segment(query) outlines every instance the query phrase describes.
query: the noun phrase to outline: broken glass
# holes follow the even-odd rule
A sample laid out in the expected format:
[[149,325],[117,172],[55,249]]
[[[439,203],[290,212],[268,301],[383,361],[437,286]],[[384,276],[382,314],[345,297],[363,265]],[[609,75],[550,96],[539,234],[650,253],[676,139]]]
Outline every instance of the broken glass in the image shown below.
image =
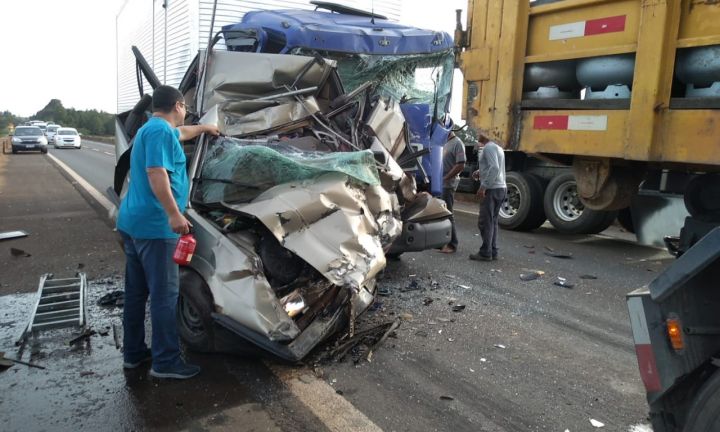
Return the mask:
[[372,151],[341,152],[335,153],[316,151],[306,151],[281,141],[245,140],[226,137],[221,137],[211,143],[205,156],[198,187],[195,194],[195,200],[207,204],[223,202],[234,203],[251,201],[264,191],[277,185],[299,180],[313,179],[327,173],[339,172],[358,182],[373,186],[381,184]]
[[[376,94],[386,98],[390,97],[398,101],[429,105],[433,114],[437,108],[437,118],[442,118],[449,107],[449,99],[451,91],[454,65],[454,54],[452,49],[431,54],[385,55],[355,54],[328,52],[321,52],[323,56],[337,61],[337,70],[347,93],[369,81],[377,83]],[[315,51],[299,48],[292,51],[292,54],[312,55]]]

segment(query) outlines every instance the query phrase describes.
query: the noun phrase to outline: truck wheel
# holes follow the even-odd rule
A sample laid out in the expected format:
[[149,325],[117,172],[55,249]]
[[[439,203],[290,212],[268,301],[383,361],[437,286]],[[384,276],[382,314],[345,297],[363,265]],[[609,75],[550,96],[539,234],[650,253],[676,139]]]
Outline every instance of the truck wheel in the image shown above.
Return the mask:
[[617,218],[618,222],[626,231],[630,233],[635,234],[635,230],[631,212],[629,207],[619,210]]
[[601,232],[610,226],[617,216],[617,211],[596,211],[585,208],[579,197],[575,179],[573,173],[565,173],[554,177],[547,186],[544,198],[544,207],[547,218],[558,231],[565,234],[593,234]]
[[543,191],[543,185],[539,178],[531,174],[518,172],[508,172],[506,176],[507,192],[507,198],[504,202],[500,210],[498,224],[505,229],[523,231],[535,229],[542,225],[546,219],[542,203]]
[[213,302],[209,288],[199,275],[192,270],[181,269],[180,286],[177,309],[177,323],[179,335],[188,348],[200,352],[214,352],[214,322],[211,316],[213,309]]
[[688,421],[685,426],[682,432],[714,432],[720,430],[720,371],[716,371],[703,385],[694,400],[687,417]]
[[720,221],[720,175],[714,174],[707,174],[694,177],[687,185],[684,194],[684,200],[686,208],[692,217],[708,222],[713,222]]

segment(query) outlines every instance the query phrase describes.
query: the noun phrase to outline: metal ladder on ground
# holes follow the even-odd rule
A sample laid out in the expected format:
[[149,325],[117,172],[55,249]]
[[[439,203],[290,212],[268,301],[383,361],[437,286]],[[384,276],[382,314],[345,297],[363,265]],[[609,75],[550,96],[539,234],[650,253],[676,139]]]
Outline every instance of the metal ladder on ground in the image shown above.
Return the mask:
[[42,330],[69,327],[83,327],[86,323],[86,292],[87,282],[85,273],[77,273],[75,278],[54,279],[54,274],[46,273],[40,279],[36,303],[28,325],[18,341],[19,343],[25,340],[29,335]]

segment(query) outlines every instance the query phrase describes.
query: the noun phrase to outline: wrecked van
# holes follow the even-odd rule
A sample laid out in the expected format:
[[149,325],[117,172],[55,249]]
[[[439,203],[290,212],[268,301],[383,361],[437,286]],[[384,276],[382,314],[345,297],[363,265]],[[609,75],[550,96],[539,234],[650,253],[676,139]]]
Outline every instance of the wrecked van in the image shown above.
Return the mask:
[[[206,50],[193,62],[179,86],[188,107],[187,123],[216,124],[222,133],[219,137],[203,136],[185,144],[191,188],[187,216],[193,225],[198,246],[189,266],[182,267],[178,311],[178,330],[185,344],[196,351],[220,350],[217,333],[221,330],[290,362],[302,359],[312,348],[360,314],[373,302],[377,276],[386,265],[386,255],[439,247],[450,241],[450,214],[441,200],[417,191],[414,177],[405,173],[417,167],[419,155],[407,144],[408,132],[402,112],[394,99],[371,98],[372,82],[360,85],[352,93],[345,93],[333,60],[315,57]],[[151,97],[146,93],[132,110],[116,116],[116,166],[114,187],[110,190],[117,204],[125,189],[133,137],[149,116]],[[153,88],[161,84],[139,51],[133,47],[139,70]],[[222,38],[218,34],[210,48]]]

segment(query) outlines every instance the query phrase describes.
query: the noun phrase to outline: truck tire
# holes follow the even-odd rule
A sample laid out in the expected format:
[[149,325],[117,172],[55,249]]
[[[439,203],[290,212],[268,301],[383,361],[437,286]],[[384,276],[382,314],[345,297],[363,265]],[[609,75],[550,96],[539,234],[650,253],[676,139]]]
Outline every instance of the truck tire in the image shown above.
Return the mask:
[[180,283],[177,310],[177,324],[179,336],[188,348],[194,351],[203,352],[215,352],[214,337],[214,322],[211,316],[213,309],[213,300],[208,286],[198,274],[191,270],[181,268]]
[[711,432],[720,431],[720,371],[715,371],[713,374],[702,386],[694,399],[687,417],[688,420],[682,432]]
[[499,226],[506,229],[521,231],[533,230],[541,226],[546,220],[545,213],[543,207],[543,185],[539,178],[531,174],[519,172],[508,172],[506,176],[507,192],[508,197],[501,207],[498,222]]
[[544,208],[547,218],[558,231],[565,234],[594,234],[604,231],[613,223],[617,216],[617,211],[597,211],[585,208],[581,201],[577,191],[576,182],[573,173],[565,173],[554,177],[549,183],[545,191],[544,202]]
[[691,216],[697,219],[708,222],[716,222],[720,221],[720,204],[718,201],[720,197],[720,175],[714,174],[703,174],[695,177],[688,183],[684,192],[684,200],[685,206]]
[[635,230],[633,221],[631,211],[629,207],[617,211],[619,212],[617,218],[618,222],[626,231],[630,233],[635,234]]

